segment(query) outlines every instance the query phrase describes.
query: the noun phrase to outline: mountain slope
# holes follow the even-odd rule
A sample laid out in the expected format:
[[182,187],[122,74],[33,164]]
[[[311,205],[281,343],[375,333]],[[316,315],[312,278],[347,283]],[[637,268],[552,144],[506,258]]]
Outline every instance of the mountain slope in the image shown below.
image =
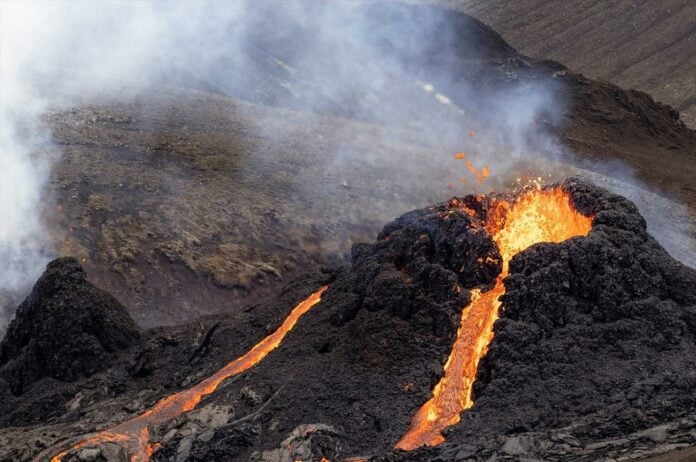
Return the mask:
[[[557,63],[530,59],[516,52],[494,31],[470,17],[437,7],[367,4],[374,31],[371,41],[350,52],[374,57],[386,70],[401,69],[386,85],[361,74],[361,62],[335,55],[318,70],[296,53],[318,39],[313,24],[295,24],[281,39],[273,35],[274,17],[265,15],[249,37],[249,75],[242,76],[244,85],[234,85],[235,65],[221,57],[210,76],[172,73],[167,84],[147,88],[133,97],[106,97],[51,114],[45,121],[54,138],[39,155],[58,157],[46,210],[50,219],[55,254],[77,256],[96,283],[113,293],[140,325],[148,327],[189,321],[199,315],[231,311],[270,295],[306,268],[346,262],[352,242],[369,240],[395,214],[461,193],[508,189],[518,178],[543,176],[551,181],[576,172],[572,163],[622,181],[605,183],[638,201],[655,234],[677,258],[694,263],[696,248],[689,211],[632,184],[630,169],[652,189],[668,197],[675,196],[695,209],[696,133],[683,126],[670,108],[654,102],[649,96],[577,75]],[[553,88],[560,112],[554,116],[541,113],[521,136],[515,135],[515,121],[500,120],[511,101],[510,115],[525,110],[526,95],[536,84]],[[491,176],[479,184],[464,162],[452,156],[462,150],[469,153],[473,168],[490,167]],[[354,85],[337,88],[320,84],[323,72],[336,77],[355,76]],[[552,161],[538,153],[550,147]],[[429,91],[422,83],[427,81],[437,90]],[[418,46],[403,46],[413,39]]]
[[647,92],[657,100],[669,104],[680,112],[684,123],[696,129],[696,4],[689,0],[666,0],[658,2],[647,0],[592,1],[578,0],[555,2],[532,0],[517,2],[479,0],[451,1],[439,2],[478,18],[493,27],[514,47],[526,55],[562,62],[570,68],[591,78],[608,80],[626,89],[634,88]]
[[[487,460],[491,457],[518,456],[548,460],[595,460],[625,455],[634,458],[694,445],[696,395],[692,394],[696,356],[696,272],[671,258],[645,230],[645,222],[632,203],[577,177],[543,190],[531,189],[518,195],[465,196],[409,212],[385,226],[374,243],[353,245],[350,265],[300,278],[267,303],[257,304],[231,314],[200,319],[183,327],[146,330],[110,362],[108,369],[69,377],[33,377],[19,393],[0,377],[0,459],[43,461],[66,449],[63,461],[90,460],[149,460],[148,447],[156,461],[252,460],[256,461],[342,459],[352,456],[373,456],[380,461]],[[487,292],[510,258],[509,276],[503,279],[503,295],[488,354],[473,370],[473,408],[451,403],[462,418],[443,426],[446,444],[407,452],[392,449],[449,366],[454,337],[477,345],[481,318],[473,312],[478,289]],[[210,389],[206,378],[237,363],[239,355],[267,348],[259,340],[277,329],[285,317],[311,292],[321,297],[255,366],[225,375]],[[535,230],[567,228],[571,239],[533,244],[511,257],[488,226],[497,223],[518,231],[515,217],[528,217]],[[581,234],[573,233],[573,218],[556,213],[526,214],[536,207],[524,197],[563,201],[590,226]],[[79,312],[89,292],[46,294],[35,292],[37,314],[49,312],[57,303]],[[76,261],[63,258],[51,264],[46,277],[60,285],[70,285]],[[30,340],[39,341],[51,320],[22,310],[17,326],[36,318],[39,326]],[[19,351],[24,338],[12,335],[0,344],[3,351]],[[60,356],[55,365],[67,365],[75,358]],[[538,242],[534,231],[521,239]]]

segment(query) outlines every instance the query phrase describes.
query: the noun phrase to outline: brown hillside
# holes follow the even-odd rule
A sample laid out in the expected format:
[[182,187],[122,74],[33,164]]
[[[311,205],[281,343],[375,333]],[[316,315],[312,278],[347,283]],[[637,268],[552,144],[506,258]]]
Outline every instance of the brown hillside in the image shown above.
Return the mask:
[[648,92],[657,100],[671,105],[681,113],[682,120],[690,127],[696,127],[696,18],[696,2],[688,0],[633,0],[593,1],[579,0],[560,1],[528,0],[521,2],[509,2],[498,0],[470,0],[466,1],[444,0],[447,5],[478,18],[492,27],[515,48],[526,55],[560,61],[573,70],[595,79],[605,79],[627,89],[634,88]]

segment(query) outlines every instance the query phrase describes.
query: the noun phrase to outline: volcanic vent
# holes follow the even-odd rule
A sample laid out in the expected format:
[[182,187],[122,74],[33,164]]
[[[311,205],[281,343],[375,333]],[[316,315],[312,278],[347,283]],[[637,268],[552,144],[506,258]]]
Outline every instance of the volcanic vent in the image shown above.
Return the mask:
[[[575,236],[585,236],[591,230],[591,218],[582,215],[575,210],[571,202],[570,194],[558,186],[544,190],[538,189],[527,190],[512,200],[493,198],[487,206],[483,227],[491,234],[502,257],[502,269],[493,288],[485,292],[475,288],[471,294],[471,302],[462,312],[460,325],[452,351],[446,363],[443,377],[434,388],[433,397],[418,411],[408,432],[397,444],[398,448],[410,450],[425,445],[436,445],[445,441],[440,431],[459,422],[461,412],[473,405],[472,392],[479,361],[484,356],[493,337],[493,326],[499,315],[500,298],[506,291],[502,280],[508,275],[510,259],[533,244],[544,242],[561,242]],[[481,207],[470,201],[471,206],[454,199],[450,204],[451,208],[461,207],[475,218]]]
[[[511,195],[469,196],[411,212],[386,225],[375,243],[354,245],[351,265],[302,280],[305,300],[283,305],[285,320],[269,335],[235,360],[227,352],[241,350],[225,319],[207,335],[206,349],[226,358],[227,366],[197,384],[180,386],[181,392],[161,395],[158,403],[103,431],[57,444],[39,458],[70,461],[94,445],[105,455],[114,446],[127,449],[132,460],[304,460],[336,459],[377,454],[397,448],[412,450],[407,457],[398,449],[383,460],[456,460],[455,454],[491,454],[500,449],[499,436],[551,430],[570,425],[585,442],[642,430],[693,411],[696,399],[689,391],[695,382],[696,356],[696,273],[670,258],[645,231],[645,224],[633,204],[581,180],[571,179],[561,184]],[[202,413],[237,414],[212,426],[186,414],[194,408]],[[551,443],[527,449],[542,457],[555,446]],[[131,382],[143,379],[121,372]]]

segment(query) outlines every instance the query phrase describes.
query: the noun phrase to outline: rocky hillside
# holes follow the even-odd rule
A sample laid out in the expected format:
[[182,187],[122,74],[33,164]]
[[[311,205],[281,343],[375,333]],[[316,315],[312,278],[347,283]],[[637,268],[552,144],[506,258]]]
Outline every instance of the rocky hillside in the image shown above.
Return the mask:
[[680,112],[683,121],[692,128],[696,128],[696,83],[693,77],[696,73],[696,28],[694,24],[696,5],[690,0],[669,0],[660,2],[627,0],[617,1],[581,1],[547,2],[536,0],[517,2],[471,0],[464,2],[443,0],[438,2],[478,18],[495,29],[514,47],[526,55],[559,61],[590,78],[607,80],[625,89],[637,89],[647,92],[657,100],[670,105]]
[[[651,95],[578,73],[606,53],[610,27],[595,28],[589,19],[619,14],[627,5],[571,4],[569,17],[533,30],[522,50],[478,19],[442,6],[386,2],[350,3],[350,15],[338,21],[319,3],[306,3],[296,12],[259,1],[241,40],[233,23],[201,39],[203,44],[238,43],[193,63],[174,60],[148,87],[84,98],[51,110],[42,121],[51,134],[33,153],[54,163],[44,211],[51,241],[37,251],[57,256],[38,281],[27,281],[25,293],[0,294],[0,302],[14,315],[0,341],[0,461],[47,460],[62,452],[62,461],[310,461],[370,458],[373,462],[464,460],[636,460],[696,448],[696,269],[696,187],[696,137],[673,107],[655,101]],[[443,433],[447,442],[432,449],[394,450],[442,377],[466,307],[496,286],[505,293],[487,354],[474,370],[473,406]],[[588,228],[571,239],[534,245],[507,261],[489,224],[529,185],[532,191],[561,191]],[[681,55],[678,34],[691,5],[668,4],[659,22],[668,26],[659,38],[641,6],[625,16],[648,32],[649,50],[622,44],[612,72],[622,78],[659,59],[680,72],[692,63]],[[563,39],[579,65],[567,67],[535,51],[542,31]],[[531,2],[516,13],[495,13],[520,32],[540,10]],[[486,19],[497,3],[468,3]],[[592,46],[577,39],[597,28]],[[612,191],[580,178],[564,179],[579,172]]]
[[[136,98],[104,98],[52,114],[46,121],[54,137],[39,154],[58,158],[46,207],[54,240],[50,250],[59,255],[75,255],[87,269],[93,281],[110,292],[126,306],[138,324],[148,327],[187,321],[199,315],[231,311],[269,296],[306,268],[347,262],[352,242],[369,241],[393,215],[468,191],[504,190],[540,175],[550,181],[578,171],[574,165],[638,202],[656,236],[677,257],[694,265],[696,257],[693,222],[696,135],[679,121],[676,113],[647,95],[583,77],[557,63],[530,59],[515,51],[498,34],[475,19],[437,7],[391,4],[366,6],[375,30],[369,43],[360,42],[360,53],[381,56],[386,70],[399,69],[408,74],[393,76],[387,88],[361,75],[359,61],[326,62],[324,71],[338,79],[351,78],[354,85],[336,94],[294,50],[308,48],[315,38],[311,24],[297,24],[280,40],[273,32],[278,11],[251,29],[249,53],[251,75],[237,76],[229,61],[221,58],[208,76],[174,71],[161,86],[139,93]],[[516,129],[500,120],[500,93],[516,102],[537,85],[549,85],[566,108],[557,115],[540,114],[527,136],[509,136]],[[490,176],[481,182],[454,153],[468,152],[474,168],[490,167]],[[645,184],[637,188],[628,171],[632,169]],[[682,209],[665,197],[677,198],[693,208]],[[419,46],[403,47],[414,33]],[[526,146],[524,155],[511,154],[520,143]],[[4,302],[15,307],[22,298],[18,297]],[[312,95],[311,112],[303,95]],[[232,85],[243,77],[244,85]]]
[[[410,212],[386,226],[375,243],[354,245],[350,265],[298,279],[271,302],[253,306],[233,316],[209,317],[183,327],[148,330],[100,371],[83,370],[71,377],[32,377],[20,391],[1,380],[0,459],[26,460],[40,453],[39,461],[68,448],[63,460],[120,460],[151,448],[153,461],[258,460],[339,460],[360,455],[378,461],[485,460],[494,455],[502,459],[585,460],[622,457],[639,458],[696,444],[693,385],[696,351],[696,272],[673,260],[645,230],[645,222],[632,203],[580,179],[570,179],[560,186],[580,213],[593,217],[589,234],[558,243],[536,244],[512,258],[500,313],[490,348],[476,375],[473,409],[463,412],[461,422],[444,431],[448,442],[435,448],[408,452],[391,450],[440,378],[462,315],[475,287],[488,290],[501,269],[501,255],[481,223],[489,220],[498,197],[469,196]],[[162,398],[189,399],[186,390],[251,348],[259,339],[276,328],[296,304],[323,285],[329,285],[317,304],[303,316],[275,350],[253,368],[227,378],[188,413],[161,413],[153,404]],[[80,311],[81,295],[92,289],[81,279],[69,279],[76,262],[66,259],[53,262],[31,299],[38,313],[20,310],[14,326],[24,325],[31,315],[39,324],[32,341],[62,338],[62,332],[42,328],[53,305]],[[3,340],[2,378],[9,362],[22,354],[17,335]],[[85,289],[48,294],[39,289],[48,282]],[[111,324],[96,331],[122,334],[130,329]],[[80,447],[79,441],[92,435],[96,442]],[[76,321],[75,326],[87,330],[91,325]],[[146,417],[143,434],[137,427]],[[74,361],[61,355],[56,361]]]

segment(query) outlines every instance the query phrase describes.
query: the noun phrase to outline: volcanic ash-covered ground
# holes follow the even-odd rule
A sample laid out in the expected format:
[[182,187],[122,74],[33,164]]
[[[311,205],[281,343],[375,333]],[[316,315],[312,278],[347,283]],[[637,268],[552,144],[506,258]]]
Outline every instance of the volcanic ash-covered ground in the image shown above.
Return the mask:
[[305,276],[287,287],[275,300],[225,317],[207,317],[186,326],[139,332],[117,300],[90,285],[75,259],[54,261],[18,310],[0,349],[0,459],[208,461],[220,460],[297,461],[342,460],[353,457],[382,461],[470,460],[498,458],[554,460],[627,460],[696,444],[696,272],[671,258],[645,230],[645,222],[631,202],[574,177],[556,185],[512,195],[467,196],[405,214],[384,227],[375,243],[353,246],[351,265]]

